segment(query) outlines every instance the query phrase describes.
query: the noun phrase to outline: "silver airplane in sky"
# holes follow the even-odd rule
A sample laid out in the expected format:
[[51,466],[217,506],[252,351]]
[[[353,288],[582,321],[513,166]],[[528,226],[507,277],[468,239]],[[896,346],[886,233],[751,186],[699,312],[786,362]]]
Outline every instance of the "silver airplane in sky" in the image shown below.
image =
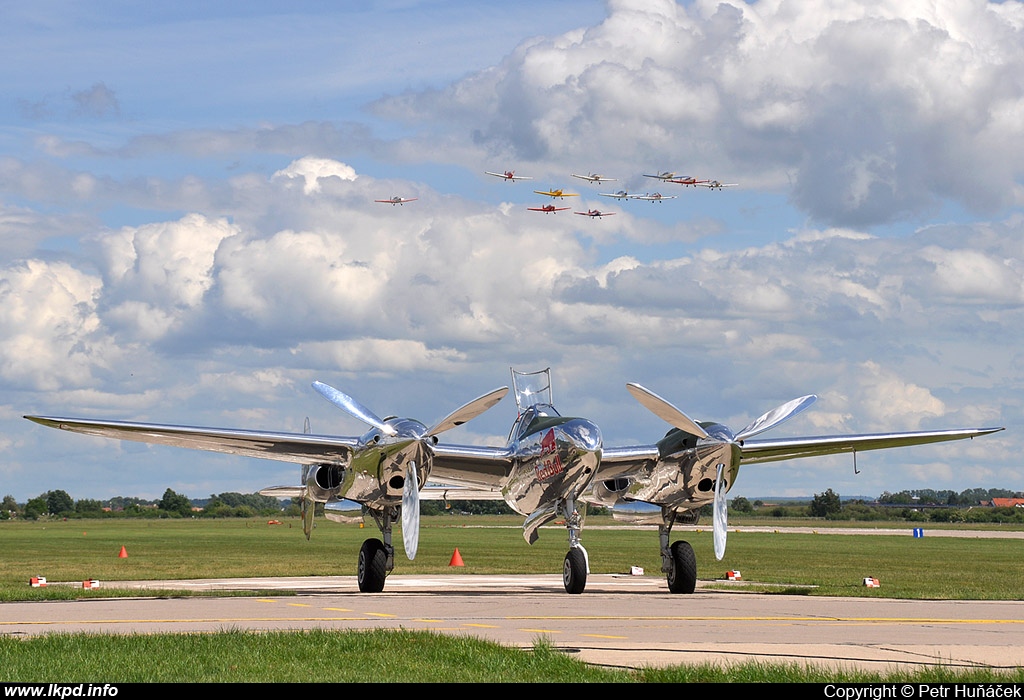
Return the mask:
[[510,390],[500,387],[463,405],[429,428],[414,418],[381,418],[351,397],[319,381],[312,386],[329,401],[371,427],[363,436],[352,437],[199,427],[29,415],[24,417],[41,425],[89,435],[299,463],[301,470],[299,485],[265,488],[263,495],[301,498],[304,533],[310,537],[315,503],[323,503],[328,512],[346,500],[356,502],[375,522],[382,536],[365,540],[358,555],[357,580],[362,592],[380,592],[394,566],[393,525],[400,520],[405,553],[412,560],[416,555],[419,531],[420,498],[436,490],[424,488],[428,481],[442,485],[451,499],[478,498],[502,500],[524,517],[523,536],[532,545],[542,525],[561,517],[567,529],[569,549],[564,560],[563,583],[567,593],[582,593],[589,571],[589,556],[581,541],[587,503],[616,508],[645,504],[657,513],[662,569],[672,593],[693,593],[698,570],[693,549],[686,541],[669,542],[673,524],[696,524],[701,507],[713,503],[713,533],[716,558],[724,557],[727,525],[725,496],[735,483],[741,466],[803,457],[856,452],[971,438],[997,432],[1003,427],[768,439],[755,438],[808,408],[815,400],[813,394],[794,399],[764,414],[737,432],[716,422],[696,422],[666,400],[635,382],[626,388],[639,403],[673,427],[657,443],[605,448],[601,428],[586,418],[561,416],[552,403],[550,368],[536,372],[510,371],[518,414],[504,446],[457,445],[440,442],[439,435],[470,420],[497,404]]

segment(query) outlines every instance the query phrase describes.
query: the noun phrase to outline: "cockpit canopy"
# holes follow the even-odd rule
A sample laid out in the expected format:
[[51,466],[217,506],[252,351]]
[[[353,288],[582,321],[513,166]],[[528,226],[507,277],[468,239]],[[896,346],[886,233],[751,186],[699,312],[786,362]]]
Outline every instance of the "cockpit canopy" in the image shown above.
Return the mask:
[[525,435],[534,432],[539,429],[538,425],[548,419],[558,419],[557,422],[561,422],[561,416],[555,408],[549,404],[535,404],[520,413],[510,432],[509,440],[515,440],[520,439]]
[[539,429],[539,424],[551,418],[561,422],[562,418],[552,403],[550,368],[535,372],[520,372],[511,368],[513,389],[518,411],[518,417],[510,432],[509,441],[516,440]]
[[520,372],[511,367],[513,389],[519,415],[523,413],[525,409],[537,405],[545,405],[552,409],[553,402],[551,390],[550,368],[530,373]]

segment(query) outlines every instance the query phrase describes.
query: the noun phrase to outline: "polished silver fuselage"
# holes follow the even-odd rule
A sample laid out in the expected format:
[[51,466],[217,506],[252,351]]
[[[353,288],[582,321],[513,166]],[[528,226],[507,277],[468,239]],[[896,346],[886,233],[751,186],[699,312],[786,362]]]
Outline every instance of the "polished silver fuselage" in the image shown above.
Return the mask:
[[600,464],[602,449],[602,435],[597,425],[586,419],[559,416],[550,405],[532,406],[519,416],[510,433],[508,448],[511,458],[510,470],[501,487],[501,494],[506,503],[520,514],[529,515],[543,506],[567,498],[576,498],[588,487],[596,474]]

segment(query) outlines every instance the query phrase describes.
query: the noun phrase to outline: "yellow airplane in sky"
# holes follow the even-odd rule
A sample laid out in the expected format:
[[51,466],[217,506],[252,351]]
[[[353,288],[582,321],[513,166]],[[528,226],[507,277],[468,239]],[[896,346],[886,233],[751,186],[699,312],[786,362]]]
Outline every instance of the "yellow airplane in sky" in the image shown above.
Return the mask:
[[546,191],[534,190],[535,193],[548,196],[554,198],[561,198],[575,196],[580,196],[575,193],[567,193],[560,189],[553,189]]

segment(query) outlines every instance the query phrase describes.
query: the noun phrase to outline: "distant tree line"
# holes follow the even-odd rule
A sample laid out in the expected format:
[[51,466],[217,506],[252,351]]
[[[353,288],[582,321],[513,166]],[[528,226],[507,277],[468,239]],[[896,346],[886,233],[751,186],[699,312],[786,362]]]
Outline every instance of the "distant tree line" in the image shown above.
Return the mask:
[[420,515],[468,514],[479,515],[506,515],[515,513],[504,501],[469,500],[455,500],[443,501],[431,500],[429,501],[421,501]]
[[[875,501],[869,502],[859,499],[844,501],[830,488],[808,501],[785,501],[768,504],[741,496],[733,497],[729,507],[732,512],[749,516],[769,518],[799,518],[812,517],[833,520],[933,522],[991,522],[1024,523],[1024,508],[979,507],[995,498],[1024,498],[1021,492],[1004,489],[975,489],[960,492],[926,489],[893,493],[885,492]],[[298,499],[282,500],[257,494],[230,492],[213,495],[206,499],[191,499],[168,488],[160,499],[154,500],[117,496],[106,500],[86,499],[75,500],[64,490],[48,491],[20,505],[12,495],[6,495],[0,503],[0,520],[16,519],[133,517],[144,518],[207,518],[297,516],[301,513]],[[461,514],[488,515],[513,514],[512,509],[502,501],[455,500],[447,501],[426,500],[421,502],[421,513],[425,515]],[[710,517],[712,508],[708,504],[701,513]],[[588,508],[590,514],[599,514],[604,509]],[[317,504],[317,513],[323,513],[322,504]]]
[[975,488],[961,492],[924,489],[912,491],[902,491],[896,494],[885,492],[875,501],[869,502],[859,499],[844,501],[831,489],[815,495],[810,501],[792,501],[767,504],[759,500],[752,501],[742,496],[734,497],[730,504],[730,511],[756,517],[777,518],[799,518],[810,517],[838,521],[898,521],[920,523],[935,522],[990,523],[1007,523],[1024,524],[1024,507],[994,507],[990,505],[994,498],[1024,498],[1021,492],[1004,489],[985,489]]
[[976,506],[996,498],[1023,498],[1022,492],[1017,492],[1005,489],[985,489],[975,488],[959,492],[944,490],[937,490],[925,489],[910,491],[905,490],[897,493],[884,492],[878,499],[878,503],[889,505],[951,506]]
[[35,520],[46,518],[163,518],[199,517],[206,518],[275,516],[292,512],[297,515],[300,509],[297,504],[257,494],[245,494],[230,492],[212,495],[207,499],[193,500],[168,488],[159,500],[149,500],[132,497],[118,496],[106,500],[86,499],[75,500],[64,490],[48,491],[19,505],[12,495],[5,496],[0,504],[0,520],[16,519]]

